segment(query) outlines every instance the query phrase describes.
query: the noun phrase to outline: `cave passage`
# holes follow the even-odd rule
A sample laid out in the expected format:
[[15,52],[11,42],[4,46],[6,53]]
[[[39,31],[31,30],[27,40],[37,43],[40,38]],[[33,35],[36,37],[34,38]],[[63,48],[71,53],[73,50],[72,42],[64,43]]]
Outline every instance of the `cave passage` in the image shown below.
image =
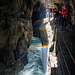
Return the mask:
[[[5,0],[0,0],[0,75],[75,75],[75,50],[74,52],[75,48],[75,0]],[[62,15],[60,18],[59,14],[60,15]],[[65,14],[62,12],[66,12]],[[58,15],[57,17],[56,14],[58,14]],[[66,4],[66,8],[65,6]],[[59,11],[61,12],[58,12]],[[62,25],[59,25],[60,24]]]

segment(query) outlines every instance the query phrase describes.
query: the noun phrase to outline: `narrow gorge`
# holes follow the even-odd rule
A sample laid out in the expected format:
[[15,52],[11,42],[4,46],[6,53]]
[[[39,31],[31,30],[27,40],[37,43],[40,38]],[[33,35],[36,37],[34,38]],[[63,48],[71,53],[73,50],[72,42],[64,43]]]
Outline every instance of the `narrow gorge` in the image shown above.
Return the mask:
[[[51,29],[50,29],[51,31],[49,32],[51,32],[49,36],[48,36],[47,34],[47,30],[45,26],[48,22],[48,19],[46,22],[46,12],[45,1],[47,0],[0,0],[0,75],[22,75],[22,74],[18,73],[23,69],[24,69],[24,66],[28,64],[29,60],[28,62],[27,54],[28,55],[30,59],[30,57],[28,53],[28,49],[33,45],[32,42],[34,42],[36,46],[36,43],[38,47],[38,45],[43,46],[48,45],[49,41],[48,37],[49,37],[50,37],[50,40],[51,38],[50,42],[51,41],[50,47],[52,45],[54,34],[53,29],[55,28],[51,25],[50,24]],[[50,3],[53,3],[59,7],[64,3],[66,3],[70,12],[69,13],[69,20],[68,18],[69,22],[67,22],[71,25],[73,30],[75,29],[75,0],[50,0]],[[38,49],[37,51],[33,51],[33,53],[30,52],[30,54],[34,55],[35,54],[37,55],[33,58],[38,59],[36,60],[38,63],[38,60],[41,59],[42,56],[40,54],[40,48],[38,52]],[[38,68],[41,70],[41,74],[40,72],[37,72],[37,74],[34,73],[34,74],[35,75],[44,75],[43,71],[44,70],[40,69],[41,68],[43,67],[41,66],[42,67]],[[42,65],[42,60],[41,62],[40,60],[40,64]],[[34,41],[36,38],[37,42],[37,43],[35,41]],[[39,59],[37,57],[39,56]],[[33,66],[29,67],[30,68]],[[38,43],[40,43],[39,45]],[[25,74],[27,75],[29,74]],[[30,74],[32,75],[34,75],[32,74]],[[51,37],[50,36],[53,36]],[[26,67],[25,68],[26,70]],[[26,75],[24,74],[23,75]]]

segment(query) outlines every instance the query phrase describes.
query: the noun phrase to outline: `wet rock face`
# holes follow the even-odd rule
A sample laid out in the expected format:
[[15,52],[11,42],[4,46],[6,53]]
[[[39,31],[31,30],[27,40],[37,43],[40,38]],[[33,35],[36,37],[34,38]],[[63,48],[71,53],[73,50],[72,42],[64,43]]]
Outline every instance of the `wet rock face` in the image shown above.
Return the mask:
[[70,0],[70,3],[69,3],[72,9],[71,8],[72,11],[71,16],[72,20],[72,24],[75,25],[75,0]]
[[[6,10],[4,11],[6,12],[10,15],[16,16],[21,17],[19,16],[27,18],[33,17],[30,15],[32,15],[32,11],[34,6],[37,2],[39,0],[5,0],[7,1],[3,0],[0,0],[0,9]],[[2,11],[0,12],[5,12],[3,11]]]
[[16,63],[19,58],[20,60],[18,61],[21,61],[21,55],[25,52],[26,52],[33,34],[32,21],[31,22],[32,12],[33,8],[37,1],[38,0],[5,0],[7,1],[3,0],[0,0],[0,63],[2,63],[6,65],[8,67],[15,65],[15,61]]
[[40,1],[39,0],[35,6],[34,5],[32,16],[32,24],[33,24],[37,21],[41,19],[46,17],[46,9],[42,3],[41,4],[41,0]]

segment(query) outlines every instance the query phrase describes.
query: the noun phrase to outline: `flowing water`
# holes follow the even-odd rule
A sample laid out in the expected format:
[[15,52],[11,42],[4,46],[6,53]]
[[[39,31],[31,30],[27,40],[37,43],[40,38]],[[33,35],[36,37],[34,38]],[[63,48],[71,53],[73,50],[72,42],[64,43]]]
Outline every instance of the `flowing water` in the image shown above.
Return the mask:
[[20,75],[44,75],[42,64],[42,47],[41,49],[42,44],[39,38],[35,37],[32,37],[32,40],[30,46],[28,50],[28,56],[27,54],[28,60],[28,64],[24,66],[24,69],[17,74]]

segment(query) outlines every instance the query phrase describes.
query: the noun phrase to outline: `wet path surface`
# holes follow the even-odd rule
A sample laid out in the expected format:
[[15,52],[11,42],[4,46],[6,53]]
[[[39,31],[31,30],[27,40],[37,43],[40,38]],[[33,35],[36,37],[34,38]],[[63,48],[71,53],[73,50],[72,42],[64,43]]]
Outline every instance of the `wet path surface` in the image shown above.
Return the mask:
[[75,43],[75,36],[74,31],[65,30],[67,31],[61,30],[61,28],[58,28],[58,36],[57,47],[59,48],[57,48],[59,59],[62,69],[62,74],[65,75],[75,75],[75,45],[74,47]]

